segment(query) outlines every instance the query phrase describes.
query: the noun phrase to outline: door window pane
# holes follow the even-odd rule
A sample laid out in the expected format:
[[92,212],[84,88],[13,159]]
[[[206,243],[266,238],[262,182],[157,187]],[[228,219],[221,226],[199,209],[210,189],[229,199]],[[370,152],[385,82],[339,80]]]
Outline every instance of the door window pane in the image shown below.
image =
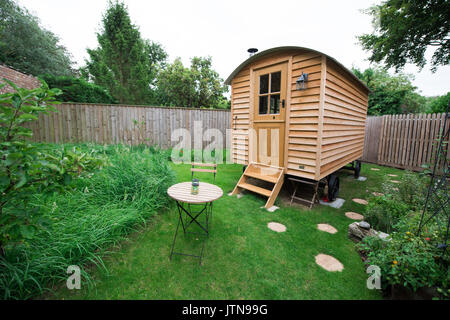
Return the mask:
[[268,93],[269,81],[269,74],[264,75],[260,76],[260,94]]
[[278,94],[274,95],[271,95],[270,98],[270,114],[279,114],[280,108],[280,95]]
[[278,92],[280,91],[281,73],[282,72],[276,72],[271,74],[271,92]]
[[259,99],[259,114],[267,114],[268,104],[268,96],[260,96]]

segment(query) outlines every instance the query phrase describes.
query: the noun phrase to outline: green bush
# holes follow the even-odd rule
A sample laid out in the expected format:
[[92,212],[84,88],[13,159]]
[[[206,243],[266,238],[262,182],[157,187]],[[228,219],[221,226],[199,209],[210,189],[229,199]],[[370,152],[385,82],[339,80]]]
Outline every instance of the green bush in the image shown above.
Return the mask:
[[424,205],[424,201],[427,191],[427,185],[430,179],[424,175],[419,175],[409,172],[405,172],[402,176],[399,184],[394,184],[387,179],[383,184],[383,190],[384,196],[380,197],[374,197],[370,202],[366,209],[365,215],[366,219],[375,229],[389,233],[396,230],[394,226],[398,223],[411,212],[417,211],[422,209]]
[[408,213],[408,207],[403,203],[393,199],[387,195],[382,197],[377,197],[372,200],[367,207],[365,215],[365,220],[370,223],[373,228],[377,230],[389,233],[392,231],[394,225],[398,223],[402,217]]
[[[448,269],[449,257],[449,250],[444,254],[441,245],[443,240],[438,223],[434,220],[430,220],[424,227],[420,235],[418,235],[418,228],[427,194],[427,189],[430,179],[428,175],[405,172],[399,184],[394,184],[388,181],[383,182],[383,190],[384,196],[373,198],[367,208],[365,214],[366,219],[375,229],[390,233],[390,241],[384,241],[376,237],[366,237],[357,247],[368,256],[366,263],[379,266],[381,270],[381,277],[384,289],[391,285],[399,285],[415,291],[422,287],[437,287],[441,296],[445,298],[450,292],[448,287],[450,278]],[[448,217],[443,217],[444,224]],[[446,193],[444,198],[449,197]]]
[[41,78],[46,81],[50,88],[58,88],[62,90],[62,95],[58,98],[62,101],[67,102],[92,103],[98,103],[113,104],[117,103],[116,99],[111,96],[106,89],[98,85],[87,82],[85,79],[66,76],[62,76],[42,75]]
[[386,241],[382,240],[377,237],[366,237],[359,245],[359,249],[366,253],[368,258],[366,262],[367,264],[380,266],[381,272],[381,279],[383,288],[387,288],[390,285],[400,285],[415,291],[422,287],[437,287],[442,291],[448,292],[450,278],[448,269],[449,257],[448,253],[444,256],[442,249],[438,249],[439,240],[436,232],[421,235],[417,236],[410,231],[404,232],[392,232],[390,241]]
[[[108,156],[110,164],[99,171],[93,171],[73,181],[71,189],[62,194],[52,194],[48,195],[39,193],[33,195],[33,203],[43,211],[45,216],[51,223],[47,229],[42,229],[27,246],[18,246],[8,251],[4,257],[0,259],[0,297],[5,299],[18,298],[29,298],[42,293],[47,288],[58,282],[67,279],[66,269],[70,265],[77,265],[81,267],[87,263],[94,263],[100,267],[104,267],[102,259],[107,249],[119,241],[160,210],[168,206],[169,202],[166,190],[174,182],[174,175],[164,154],[148,148],[131,148],[120,146],[103,146],[81,145],[80,150],[84,152],[101,153]],[[82,271],[83,283],[90,283],[89,275]]]

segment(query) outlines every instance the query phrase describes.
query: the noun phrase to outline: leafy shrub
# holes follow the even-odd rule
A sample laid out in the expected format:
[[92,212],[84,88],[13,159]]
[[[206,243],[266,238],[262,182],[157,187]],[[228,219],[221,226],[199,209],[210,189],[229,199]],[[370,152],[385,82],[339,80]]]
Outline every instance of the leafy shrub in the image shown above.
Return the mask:
[[449,280],[450,280],[448,266],[449,258],[448,253],[442,256],[442,250],[438,249],[438,240],[437,233],[433,233],[425,235],[417,236],[410,231],[404,232],[392,232],[390,241],[384,241],[376,237],[366,237],[359,245],[359,249],[366,253],[368,258],[366,263],[379,266],[381,270],[382,287],[385,288],[389,285],[400,285],[415,291],[419,288],[436,286],[441,289],[448,290]]
[[367,222],[369,222],[374,229],[385,232],[390,233],[394,224],[398,223],[402,217],[408,213],[408,207],[403,203],[393,199],[388,196],[374,198],[369,204],[366,210],[365,217]]
[[399,184],[394,184],[387,180],[383,184],[383,190],[384,196],[380,197],[374,197],[370,202],[366,209],[365,215],[366,219],[375,229],[389,233],[396,229],[393,227],[411,212],[417,211],[422,209],[424,205],[424,200],[426,195],[429,178],[424,175],[419,175],[409,172],[405,172],[402,176]]
[[[160,210],[168,205],[169,201],[166,190],[174,182],[174,175],[163,153],[153,150],[141,148],[135,149],[122,146],[101,146],[83,145],[78,148],[84,153],[108,155],[109,165],[98,171],[92,171],[71,182],[71,188],[64,193],[45,194],[37,193],[33,195],[33,203],[44,212],[43,216],[49,220],[50,224],[47,229],[41,229],[27,246],[17,246],[8,251],[5,257],[0,259],[0,298],[29,298],[41,293],[48,287],[59,281],[67,279],[66,269],[70,265],[82,266],[87,263],[93,263],[100,267],[104,267],[102,257],[107,249],[116,243]],[[81,269],[84,283],[90,284],[90,277]],[[54,146],[55,150],[61,150],[61,146]],[[73,146],[66,146],[66,148],[72,150]]]
[[111,96],[106,89],[98,85],[87,82],[85,79],[66,76],[43,75],[41,78],[46,81],[51,88],[58,88],[62,90],[62,95],[58,98],[62,101],[67,102],[97,103],[114,104],[118,102]]
[[[358,246],[368,257],[366,263],[380,266],[382,283],[384,288],[390,285],[399,285],[415,291],[423,287],[437,287],[441,295],[445,298],[450,292],[448,287],[450,278],[448,268],[449,258],[449,253],[442,250],[442,235],[436,220],[430,220],[423,229],[420,235],[418,235],[418,228],[426,198],[429,181],[429,177],[424,174],[421,175],[405,172],[401,179],[401,183],[395,185],[388,181],[383,183],[384,196],[373,198],[367,207],[365,215],[368,222],[376,229],[390,233],[390,241],[384,241],[376,237],[366,237]],[[442,217],[444,222],[449,217]]]
[[429,177],[425,175],[420,175],[410,172],[406,171],[402,176],[400,180],[402,182],[397,186],[398,190],[393,190],[394,192],[392,194],[395,200],[400,201],[406,204],[410,210],[419,210],[423,208],[425,196],[426,194],[429,181]]

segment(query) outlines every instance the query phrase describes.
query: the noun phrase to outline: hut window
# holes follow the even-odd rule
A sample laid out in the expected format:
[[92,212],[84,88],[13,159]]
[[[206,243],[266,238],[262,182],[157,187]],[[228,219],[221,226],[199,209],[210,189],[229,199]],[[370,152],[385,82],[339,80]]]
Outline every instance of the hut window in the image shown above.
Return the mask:
[[280,95],[279,94],[275,94],[270,96],[270,114],[278,114],[279,112],[280,99]]
[[265,74],[267,75],[262,75],[260,78],[260,94],[264,94],[268,93],[269,83],[269,74]]
[[260,96],[259,99],[259,114],[267,114],[268,104],[268,99],[267,95],[265,96]]
[[280,90],[281,76],[281,72],[276,72],[271,74],[271,92],[279,92]]
[[280,96],[281,76],[281,72],[274,72],[274,73],[262,75],[260,76],[259,91],[259,114],[279,114],[280,110]]

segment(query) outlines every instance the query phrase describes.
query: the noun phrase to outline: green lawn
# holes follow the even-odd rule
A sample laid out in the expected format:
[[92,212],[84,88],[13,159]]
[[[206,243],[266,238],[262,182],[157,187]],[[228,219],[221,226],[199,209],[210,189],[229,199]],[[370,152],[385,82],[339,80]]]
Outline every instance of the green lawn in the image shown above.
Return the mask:
[[[178,217],[174,202],[170,210],[160,213],[138,232],[133,233],[104,259],[107,271],[92,267],[86,270],[92,277],[92,284],[88,285],[83,281],[81,290],[68,290],[63,283],[51,293],[40,298],[47,299],[381,299],[380,291],[366,289],[367,274],[353,243],[347,237],[347,226],[353,221],[344,216],[345,211],[364,213],[364,206],[350,201],[356,197],[369,199],[371,191],[379,191],[387,173],[395,173],[400,177],[403,171],[395,169],[363,164],[361,175],[369,178],[365,182],[355,180],[351,171],[340,171],[340,196],[346,200],[341,210],[318,205],[309,211],[297,205],[291,207],[279,197],[276,204],[282,208],[272,213],[260,208],[265,204],[265,199],[250,193],[239,199],[227,195],[233,188],[242,173],[242,165],[219,165],[216,183],[224,190],[224,196],[215,202],[210,236],[205,245],[203,265],[198,265],[198,258],[175,256],[169,261],[169,255]],[[319,252],[332,255],[344,264],[343,272],[329,272],[316,265],[314,258]],[[178,237],[176,249],[198,254],[201,242],[191,235],[184,237],[181,231]],[[189,165],[173,165],[178,181],[190,181]],[[276,233],[267,228],[267,223],[272,221],[282,223],[288,228],[285,233]],[[339,230],[335,235],[316,230],[317,223],[329,223]],[[212,174],[198,174],[201,181],[212,182]],[[370,167],[378,167],[381,171],[371,171]]]

